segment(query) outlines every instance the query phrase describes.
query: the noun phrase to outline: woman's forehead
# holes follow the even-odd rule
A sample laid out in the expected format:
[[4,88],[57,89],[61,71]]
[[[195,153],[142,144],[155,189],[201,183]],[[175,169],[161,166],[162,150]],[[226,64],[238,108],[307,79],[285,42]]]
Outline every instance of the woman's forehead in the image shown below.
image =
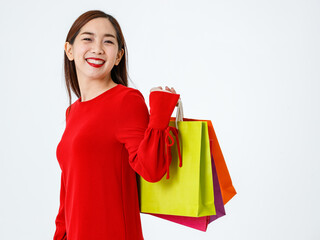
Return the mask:
[[115,37],[115,35],[116,33],[114,28],[110,21],[106,18],[97,18],[91,20],[82,27],[80,32],[81,36],[83,34],[87,34],[91,35],[95,37],[100,35],[104,37]]

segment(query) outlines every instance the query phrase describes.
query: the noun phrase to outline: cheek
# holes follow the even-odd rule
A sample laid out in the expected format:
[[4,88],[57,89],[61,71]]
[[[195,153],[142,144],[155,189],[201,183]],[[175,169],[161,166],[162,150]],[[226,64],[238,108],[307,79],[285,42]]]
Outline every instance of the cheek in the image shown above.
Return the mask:
[[117,49],[113,47],[108,49],[107,50],[109,57],[109,58],[116,59],[117,55]]
[[79,60],[85,60],[85,55],[88,51],[89,50],[88,47],[84,46],[79,46],[76,50],[76,55]]

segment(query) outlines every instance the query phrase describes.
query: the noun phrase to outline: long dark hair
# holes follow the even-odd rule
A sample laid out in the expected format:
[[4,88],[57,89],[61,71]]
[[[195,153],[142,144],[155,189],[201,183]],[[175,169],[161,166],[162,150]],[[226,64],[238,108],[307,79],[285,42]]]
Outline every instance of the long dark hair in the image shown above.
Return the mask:
[[[124,53],[118,65],[115,65],[111,71],[111,78],[115,83],[125,85],[123,86],[128,86],[127,58],[127,49],[124,37],[120,26],[117,20],[112,16],[102,11],[98,10],[91,10],[84,13],[77,18],[71,27],[66,38],[66,42],[69,42],[72,46],[76,37],[79,33],[81,28],[88,22],[93,19],[101,17],[107,18],[113,26],[116,32],[116,36],[118,44],[118,52],[122,48],[124,49]],[[69,98],[69,105],[68,109],[70,110],[72,102],[71,89],[78,98],[81,96],[80,91],[78,80],[77,78],[75,65],[74,61],[70,61],[67,56],[64,50],[64,68],[65,82]]]

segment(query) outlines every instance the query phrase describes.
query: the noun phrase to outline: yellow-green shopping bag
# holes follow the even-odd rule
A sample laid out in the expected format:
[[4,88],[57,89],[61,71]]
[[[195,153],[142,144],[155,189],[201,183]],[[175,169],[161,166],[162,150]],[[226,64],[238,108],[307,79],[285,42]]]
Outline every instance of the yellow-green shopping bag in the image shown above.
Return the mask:
[[146,181],[140,175],[140,212],[196,217],[216,215],[214,200],[212,171],[210,145],[208,131],[208,126],[206,121],[170,121],[169,126],[177,126],[178,130],[178,134],[181,150],[181,154],[183,161],[182,167],[179,167],[179,161],[176,143],[172,146],[172,160],[169,168],[170,178],[166,180],[166,175],[159,181],[154,183]]

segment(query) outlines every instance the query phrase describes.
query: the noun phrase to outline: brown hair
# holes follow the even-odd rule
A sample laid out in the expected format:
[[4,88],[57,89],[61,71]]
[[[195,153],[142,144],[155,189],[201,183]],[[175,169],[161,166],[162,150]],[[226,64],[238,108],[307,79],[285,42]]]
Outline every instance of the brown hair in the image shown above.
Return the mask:
[[[93,19],[100,17],[106,18],[110,21],[114,28],[116,32],[116,36],[118,44],[118,50],[124,49],[124,53],[121,60],[118,65],[115,65],[111,71],[111,78],[115,83],[125,85],[123,86],[128,86],[128,82],[127,75],[128,77],[127,66],[127,49],[124,37],[120,26],[117,20],[112,16],[102,11],[98,10],[91,10],[84,13],[77,18],[71,27],[66,38],[66,42],[68,42],[72,45],[76,37],[79,33],[81,28],[88,22]],[[72,98],[70,88],[78,98],[81,96],[76,71],[75,65],[74,61],[70,61],[67,56],[64,50],[64,67],[65,83],[67,88],[69,99],[69,106],[68,108],[70,112]]]

